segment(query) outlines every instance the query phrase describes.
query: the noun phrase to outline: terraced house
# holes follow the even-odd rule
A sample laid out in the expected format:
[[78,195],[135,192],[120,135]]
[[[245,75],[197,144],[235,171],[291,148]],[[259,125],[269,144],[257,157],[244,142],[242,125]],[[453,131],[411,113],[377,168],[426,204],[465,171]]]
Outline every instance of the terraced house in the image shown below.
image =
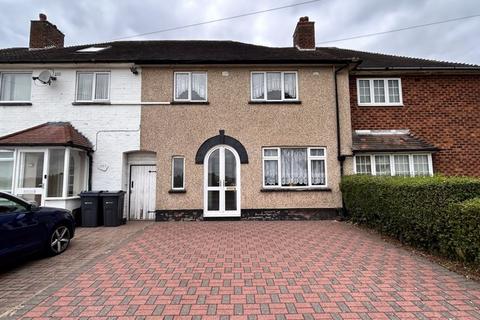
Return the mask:
[[63,34],[41,14],[39,21],[32,21],[30,48],[0,49],[0,150],[0,189],[46,204],[76,209],[79,205],[78,193],[84,189],[127,191],[124,216],[130,219],[150,219],[226,217],[324,218],[336,216],[342,205],[339,183],[342,175],[355,173],[385,175],[428,175],[436,173],[479,176],[480,144],[479,139],[480,67],[476,66],[315,46],[314,23],[305,17],[299,20],[293,34],[293,46],[280,48],[260,46],[231,41],[126,41],[63,47]]

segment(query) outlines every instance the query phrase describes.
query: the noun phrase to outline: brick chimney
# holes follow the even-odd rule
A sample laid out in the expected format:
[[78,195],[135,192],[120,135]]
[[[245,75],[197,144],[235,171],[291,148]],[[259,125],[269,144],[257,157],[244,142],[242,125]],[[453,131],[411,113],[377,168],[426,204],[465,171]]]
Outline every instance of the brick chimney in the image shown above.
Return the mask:
[[295,29],[293,36],[293,45],[300,50],[315,50],[315,35],[314,22],[309,21],[308,15],[300,18]]
[[42,48],[55,47],[59,48],[64,47],[64,34],[53,24],[47,21],[47,16],[41,12],[39,15],[39,20],[31,20],[30,36],[29,49],[38,49]]

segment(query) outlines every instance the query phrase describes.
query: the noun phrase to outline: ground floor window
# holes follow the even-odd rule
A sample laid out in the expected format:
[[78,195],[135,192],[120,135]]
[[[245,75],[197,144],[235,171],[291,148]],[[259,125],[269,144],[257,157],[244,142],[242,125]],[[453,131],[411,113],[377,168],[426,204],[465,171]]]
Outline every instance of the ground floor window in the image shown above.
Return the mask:
[[88,159],[87,152],[83,150],[66,147],[61,147],[45,148],[37,147],[35,148],[21,148],[13,150],[0,150],[0,191],[11,192],[29,199],[34,199],[40,203],[42,198],[59,198],[76,197],[82,191],[87,189],[88,173]]
[[63,191],[65,160],[65,149],[49,149],[48,173],[47,192],[47,197],[62,197]]
[[355,156],[355,173],[358,174],[376,175],[409,176],[425,176],[433,174],[433,168],[431,154],[363,154]]
[[176,156],[172,158],[172,189],[175,190],[181,190],[185,189],[184,182],[185,161],[184,157]]
[[299,187],[323,187],[327,185],[326,166],[326,148],[317,147],[304,148],[298,147],[286,148],[271,147],[263,149],[263,184],[265,188],[272,187],[292,188]]
[[88,161],[87,157],[86,152],[73,149],[71,148],[69,158],[68,180],[68,184],[67,197],[76,196],[82,191],[87,187],[85,183],[87,179]]
[[13,175],[14,153],[13,151],[0,151],[0,191],[11,192],[12,188]]

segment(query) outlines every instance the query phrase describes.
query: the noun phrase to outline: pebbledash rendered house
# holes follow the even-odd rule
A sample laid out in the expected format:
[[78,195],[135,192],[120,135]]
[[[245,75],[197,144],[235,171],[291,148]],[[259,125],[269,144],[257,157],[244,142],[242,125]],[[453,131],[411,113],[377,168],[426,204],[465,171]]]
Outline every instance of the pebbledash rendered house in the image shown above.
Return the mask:
[[126,196],[124,216],[130,219],[152,219],[218,217],[328,218],[336,216],[342,204],[339,183],[342,175],[351,174],[400,175],[404,176],[441,174],[480,176],[480,66],[403,57],[328,47],[315,47],[314,23],[306,17],[300,19],[294,31],[292,47],[267,47],[231,41],[123,41],[67,47],[63,46],[64,35],[42,14],[39,20],[31,22],[30,47],[0,49],[0,189],[46,205],[76,209],[80,206],[78,194],[84,190],[125,190]]

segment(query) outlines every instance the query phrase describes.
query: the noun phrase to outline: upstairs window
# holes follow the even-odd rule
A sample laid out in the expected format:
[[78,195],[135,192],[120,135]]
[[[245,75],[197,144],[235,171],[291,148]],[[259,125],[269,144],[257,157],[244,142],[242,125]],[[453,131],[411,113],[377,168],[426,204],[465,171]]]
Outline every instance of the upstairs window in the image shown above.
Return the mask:
[[0,102],[31,102],[31,92],[32,72],[4,72],[0,74]]
[[196,102],[207,101],[207,72],[175,72],[174,77],[174,101],[191,101]]
[[298,100],[298,89],[297,72],[291,71],[286,72],[251,72],[251,101],[279,101]]
[[109,101],[110,81],[110,72],[77,72],[76,102],[102,102]]
[[399,106],[403,104],[400,78],[382,78],[365,79],[361,78],[357,80],[357,92],[358,104],[361,106],[387,105]]

